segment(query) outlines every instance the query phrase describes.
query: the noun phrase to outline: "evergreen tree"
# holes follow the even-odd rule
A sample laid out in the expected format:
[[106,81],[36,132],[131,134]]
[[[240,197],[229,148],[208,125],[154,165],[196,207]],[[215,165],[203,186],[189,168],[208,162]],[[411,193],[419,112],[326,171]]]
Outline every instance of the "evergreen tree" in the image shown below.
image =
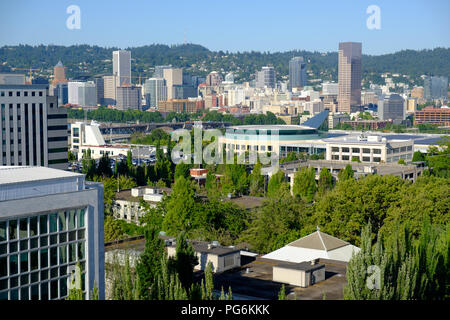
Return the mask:
[[262,164],[258,161],[255,165],[250,176],[250,182],[249,191],[251,196],[263,196],[264,194],[264,177],[261,173]]
[[320,174],[318,183],[318,187],[319,193],[323,195],[327,190],[331,190],[333,186],[333,178],[331,174],[327,168],[323,167],[322,169],[321,167]]
[[312,167],[308,168],[304,166],[301,170],[297,171],[294,177],[293,195],[300,197],[304,199],[308,202],[312,201],[317,190],[317,187],[315,179],[315,169]]
[[354,173],[351,165],[349,164],[347,164],[345,168],[340,170],[338,174],[338,181],[344,181],[350,179],[351,179],[354,177]]
[[160,272],[160,264],[161,258],[165,253],[164,249],[164,245],[162,241],[159,237],[159,233],[157,229],[153,229],[149,227],[145,231],[145,247],[144,251],[141,255],[136,265],[136,271],[139,278],[139,297],[144,300],[150,299],[150,289],[152,285],[156,279],[156,275]]
[[285,286],[283,283],[282,285],[279,292],[278,296],[278,300],[286,300],[285,287]]
[[173,259],[173,264],[180,281],[185,290],[188,290],[191,286],[193,282],[193,276],[194,268],[198,263],[198,259],[192,246],[187,240],[185,233],[181,232],[178,236],[176,242],[176,253],[174,261]]

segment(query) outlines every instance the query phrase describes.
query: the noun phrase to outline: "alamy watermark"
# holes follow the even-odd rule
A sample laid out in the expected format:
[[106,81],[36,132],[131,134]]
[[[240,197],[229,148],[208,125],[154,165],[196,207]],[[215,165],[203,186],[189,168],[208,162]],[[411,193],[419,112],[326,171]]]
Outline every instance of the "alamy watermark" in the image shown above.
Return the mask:
[[79,6],[75,5],[71,5],[67,7],[66,12],[66,13],[71,15],[66,19],[66,26],[69,30],[80,29],[81,29],[81,11]]
[[381,10],[379,6],[375,5],[371,5],[367,7],[366,12],[366,13],[371,15],[366,19],[366,25],[369,30],[380,30],[381,28]]
[[225,137],[219,129],[210,129],[204,130],[198,126],[194,126],[192,138],[192,132],[185,129],[179,129],[172,132],[171,139],[177,143],[171,152],[171,159],[176,165],[180,162],[187,163],[202,164],[203,162],[207,164],[256,164],[258,160],[262,165],[278,166],[279,158],[279,130],[275,129],[260,129],[256,130],[250,129],[237,130],[233,129],[226,129]]
[[368,289],[373,290],[375,289],[378,290],[381,288],[381,270],[379,266],[375,265],[371,265],[367,268],[366,273],[369,275],[366,280],[366,285]]

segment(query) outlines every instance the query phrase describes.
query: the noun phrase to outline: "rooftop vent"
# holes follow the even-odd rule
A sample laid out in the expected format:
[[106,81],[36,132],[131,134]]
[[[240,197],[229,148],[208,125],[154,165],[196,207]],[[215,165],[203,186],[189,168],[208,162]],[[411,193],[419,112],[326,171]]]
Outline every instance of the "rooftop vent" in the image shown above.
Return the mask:
[[212,241],[212,245],[216,247],[220,245],[221,244],[217,241]]

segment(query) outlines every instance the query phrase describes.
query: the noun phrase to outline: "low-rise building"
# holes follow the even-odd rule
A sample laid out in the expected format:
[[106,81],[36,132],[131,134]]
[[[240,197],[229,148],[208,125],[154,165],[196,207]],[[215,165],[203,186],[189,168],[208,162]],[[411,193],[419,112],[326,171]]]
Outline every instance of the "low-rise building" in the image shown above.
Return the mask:
[[429,124],[446,126],[450,126],[450,108],[446,107],[436,108],[429,106],[421,110],[416,111],[415,114],[414,124]]
[[[212,271],[215,273],[220,273],[240,266],[240,250],[233,247],[222,246],[215,241],[211,243],[200,241],[189,241],[192,245],[199,262],[194,268],[194,270],[205,270],[208,263],[211,262],[212,266]],[[167,246],[167,252],[169,257],[175,256],[176,252],[176,240],[171,240]]]
[[356,138],[340,138],[326,139],[326,160],[343,161],[353,161],[387,163],[396,162],[401,159],[407,161],[411,161],[414,151],[414,140],[408,140],[396,139],[388,140],[387,138],[380,136],[366,136],[362,135]]
[[304,262],[292,264],[287,264],[287,263],[275,265],[273,267],[273,282],[279,282],[305,288],[325,280],[325,264],[317,264],[314,259],[310,262]]
[[152,207],[156,207],[157,203],[161,202],[165,193],[169,194],[171,189],[165,188],[163,189],[150,186],[146,186],[144,187],[138,187],[130,189],[127,189],[116,192],[112,207],[113,215],[116,219],[124,220],[130,223],[140,224],[140,218],[142,218],[146,212],[144,207],[141,204],[141,200],[147,202]]

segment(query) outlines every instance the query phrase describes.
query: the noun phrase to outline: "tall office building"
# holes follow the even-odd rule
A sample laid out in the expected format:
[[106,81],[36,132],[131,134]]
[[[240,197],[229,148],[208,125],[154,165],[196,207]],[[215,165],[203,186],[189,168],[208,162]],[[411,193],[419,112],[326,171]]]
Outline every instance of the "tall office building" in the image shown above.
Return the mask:
[[339,87],[338,102],[338,112],[352,112],[352,108],[359,107],[361,104],[361,67],[362,45],[361,43],[353,42],[344,42],[339,44],[338,78]]
[[113,75],[116,75],[118,77],[118,81],[117,86],[121,86],[131,84],[131,52],[124,50],[119,50],[117,51],[113,51]]
[[104,85],[103,103],[106,105],[116,105],[116,88],[118,84],[118,77],[114,76],[103,76],[103,87]]
[[52,85],[56,87],[58,83],[67,83],[67,80],[65,76],[65,68],[60,60],[57,65],[54,68],[54,78],[52,82]]
[[57,96],[58,101],[58,105],[62,106],[68,103],[68,84],[66,83],[58,83],[53,89],[53,96]]
[[167,69],[171,69],[172,67],[172,65],[163,65],[159,66],[155,66],[155,70],[153,76],[153,78],[163,78],[164,76],[164,70]]
[[271,88],[275,88],[276,84],[275,72],[273,67],[267,66],[263,67],[262,66],[262,70],[257,72],[256,75],[256,87],[258,88],[262,88],[266,87]]
[[303,57],[295,57],[290,60],[289,65],[289,91],[293,88],[305,87],[307,83],[306,67],[306,63],[304,61]]
[[70,81],[72,82],[68,82],[68,103],[71,104],[78,105],[84,107],[88,107],[97,106],[97,90],[94,82],[90,81],[86,82]]
[[97,103],[103,105],[104,103],[104,79],[100,77],[96,77],[98,78],[94,78],[94,82],[96,87],[97,97]]
[[339,86],[337,83],[325,82],[322,85],[322,94],[325,95],[338,95],[339,91]]
[[206,78],[206,85],[209,86],[217,86],[221,84],[223,80],[221,75],[218,72],[214,71],[210,73],[209,73]]
[[[18,166],[20,167],[2,166],[0,170],[0,300],[61,300],[68,296],[74,277],[76,287],[82,289],[85,298],[89,299],[95,283],[98,289],[99,299],[104,299],[105,286],[104,255],[104,236],[103,187],[101,183],[87,182],[82,174],[41,167]],[[79,261],[82,270],[75,267]]]
[[158,107],[159,101],[163,101],[167,100],[167,89],[164,78],[150,78],[146,80],[144,85],[145,89],[147,104],[151,107],[153,108]]
[[1,146],[0,165],[17,166],[23,165],[38,166],[46,166],[59,169],[67,169],[68,155],[67,124],[67,109],[58,107],[57,97],[48,95],[48,85],[0,85],[0,129],[0,138]]
[[386,95],[382,96],[378,103],[378,118],[381,120],[393,120],[394,123],[399,123],[405,119],[405,108],[404,99],[400,95],[396,94]]
[[167,88],[167,96],[168,100],[173,99],[175,95],[174,94],[174,90],[173,86],[178,85],[183,85],[183,70],[180,68],[170,68],[168,69],[164,69],[163,72],[163,78],[165,79]]
[[440,99],[447,100],[448,90],[448,78],[443,76],[426,76],[424,79],[424,98],[429,101],[436,99]]
[[136,86],[122,86],[116,88],[116,105],[117,109],[122,110],[127,110],[131,109],[136,110],[141,110],[141,88]]

